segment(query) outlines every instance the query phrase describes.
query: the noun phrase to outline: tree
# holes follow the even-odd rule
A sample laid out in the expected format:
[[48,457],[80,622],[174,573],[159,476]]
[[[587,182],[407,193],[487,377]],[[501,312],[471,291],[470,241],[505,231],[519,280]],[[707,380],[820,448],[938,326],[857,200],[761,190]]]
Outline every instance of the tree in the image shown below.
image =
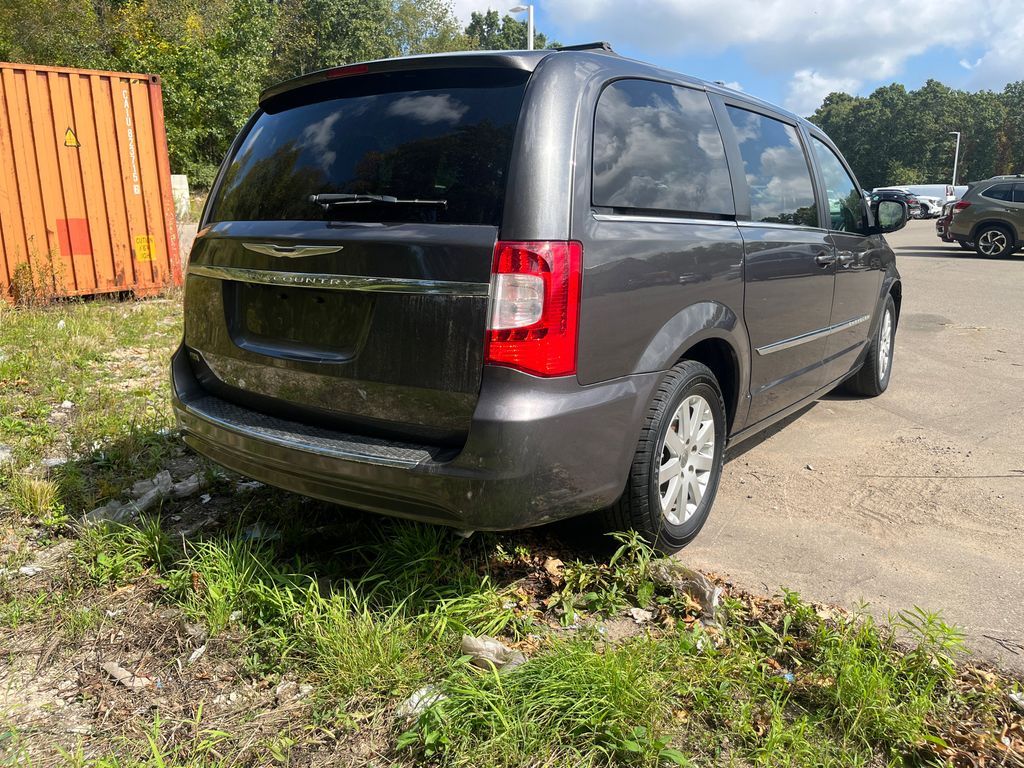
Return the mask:
[[879,88],[866,98],[842,93],[830,93],[811,119],[831,136],[853,167],[861,183],[868,188],[892,184],[941,183],[951,181],[955,141],[949,131],[960,131],[962,138],[957,180],[976,180],[1024,168],[1024,83],[1010,83],[1000,95],[990,91],[970,92],[952,89],[935,80],[929,80],[920,89],[908,92],[902,85],[893,84]]
[[[521,50],[527,48],[528,25],[526,21],[520,21],[507,14],[502,18],[496,10],[489,10],[484,13],[473,12],[464,33],[474,42],[473,47],[484,50]],[[545,35],[534,30],[534,49],[542,49],[548,47],[557,47],[558,43],[553,40],[549,43]]]

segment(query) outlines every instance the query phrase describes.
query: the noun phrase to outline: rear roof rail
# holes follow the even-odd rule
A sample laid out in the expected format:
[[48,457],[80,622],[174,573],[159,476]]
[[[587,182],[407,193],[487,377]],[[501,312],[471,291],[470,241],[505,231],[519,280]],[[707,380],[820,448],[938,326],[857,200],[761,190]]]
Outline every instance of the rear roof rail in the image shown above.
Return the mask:
[[614,55],[618,55],[612,48],[610,42],[602,41],[564,46],[558,46],[553,50],[562,51],[600,51]]

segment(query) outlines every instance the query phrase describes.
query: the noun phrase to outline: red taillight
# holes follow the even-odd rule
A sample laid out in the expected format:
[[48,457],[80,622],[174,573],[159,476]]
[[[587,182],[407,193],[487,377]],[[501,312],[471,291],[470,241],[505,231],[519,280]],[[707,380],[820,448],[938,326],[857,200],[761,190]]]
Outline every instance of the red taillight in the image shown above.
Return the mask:
[[969,207],[971,204],[970,202],[961,200],[955,203],[952,209],[952,215],[955,215],[956,213]]
[[366,73],[368,70],[368,66],[364,64],[359,64],[357,65],[353,65],[331,69],[326,72],[326,77],[330,79],[362,74]]
[[549,377],[575,374],[583,245],[575,241],[545,241],[515,242],[499,241],[495,247],[492,275],[491,310],[487,335],[486,363],[510,367],[536,375]]

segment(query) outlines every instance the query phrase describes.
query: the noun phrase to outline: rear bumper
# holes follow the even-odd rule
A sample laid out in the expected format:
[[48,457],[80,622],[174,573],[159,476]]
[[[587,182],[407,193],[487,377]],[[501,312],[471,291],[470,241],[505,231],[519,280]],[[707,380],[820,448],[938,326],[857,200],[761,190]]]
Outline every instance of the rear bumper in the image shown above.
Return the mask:
[[507,530],[527,527],[595,510],[613,503],[622,492],[638,438],[641,419],[661,374],[644,374],[581,387],[575,378],[540,379],[505,368],[487,368],[466,444],[454,458],[441,449],[345,434],[265,416],[211,396],[197,382],[183,347],[171,360],[173,406],[187,445],[219,464],[269,484],[325,500],[380,513],[477,530]]

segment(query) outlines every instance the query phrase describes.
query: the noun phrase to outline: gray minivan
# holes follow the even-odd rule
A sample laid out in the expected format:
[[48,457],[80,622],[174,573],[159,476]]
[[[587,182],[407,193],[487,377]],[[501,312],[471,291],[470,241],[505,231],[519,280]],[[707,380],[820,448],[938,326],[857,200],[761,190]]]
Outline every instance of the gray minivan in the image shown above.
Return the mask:
[[271,88],[230,149],[207,203],[187,269],[184,340],[172,363],[174,407],[188,445],[226,467],[280,487],[358,508],[467,529],[514,529],[597,511],[611,528],[635,528],[664,552],[681,548],[699,532],[715,499],[726,447],[753,435],[838,385],[871,397],[888,387],[902,289],[893,254],[882,235],[906,224],[906,208],[892,200],[868,207],[852,172],[827,136],[805,120],[749,96],[616,55],[602,44],[557,50],[433,55],[372,62],[314,73]]

